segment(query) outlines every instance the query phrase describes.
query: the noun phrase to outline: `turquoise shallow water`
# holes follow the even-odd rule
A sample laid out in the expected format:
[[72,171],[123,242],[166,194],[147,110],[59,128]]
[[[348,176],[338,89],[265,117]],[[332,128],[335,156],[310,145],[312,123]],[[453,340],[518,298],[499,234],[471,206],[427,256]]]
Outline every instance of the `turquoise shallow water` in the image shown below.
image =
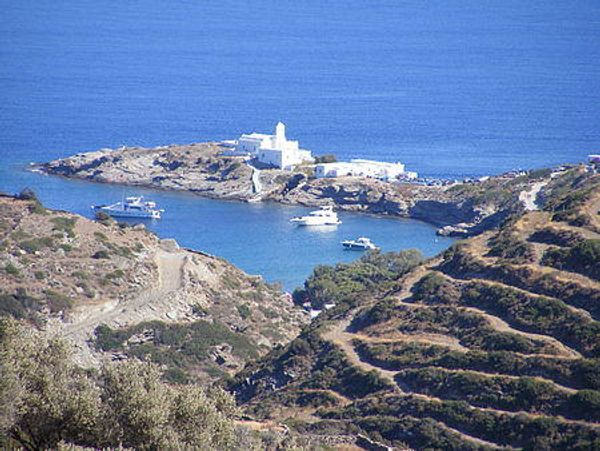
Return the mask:
[[[120,198],[122,189],[46,178],[21,171],[29,161],[44,161],[82,151],[125,144],[149,146],[232,138],[245,131],[269,131],[279,119],[288,124],[288,135],[316,152],[336,152],[340,158],[362,157],[405,162],[408,168],[427,176],[455,177],[485,175],[518,168],[532,168],[581,160],[600,149],[600,2],[592,1],[559,2],[502,0],[481,2],[405,1],[279,1],[162,2],[151,0],[115,3],[84,0],[78,2],[0,1],[0,190],[15,191],[32,184],[50,206],[88,213],[88,205]],[[285,220],[295,209],[213,202],[161,192],[153,196],[168,209],[168,216],[154,227],[160,234],[229,258],[250,272],[263,274],[270,280],[283,280],[288,287],[300,282],[314,264],[352,258],[337,248],[339,239],[365,232],[389,250],[412,246],[433,252],[449,243],[435,240],[432,227],[417,223],[348,216],[340,230],[325,235],[291,229]]]

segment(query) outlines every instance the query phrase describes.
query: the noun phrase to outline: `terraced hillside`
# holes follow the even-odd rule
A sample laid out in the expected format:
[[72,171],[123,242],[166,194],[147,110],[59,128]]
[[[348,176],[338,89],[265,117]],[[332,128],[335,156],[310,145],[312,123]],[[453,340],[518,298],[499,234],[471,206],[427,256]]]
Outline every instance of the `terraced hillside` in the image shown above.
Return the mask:
[[600,449],[600,177],[580,167],[553,177],[539,192],[540,210],[530,201],[528,210],[509,219],[502,227],[456,244],[441,256],[419,264],[413,256],[367,256],[357,263],[317,269],[297,298],[337,304],[306,328],[298,339],[246,368],[230,386],[252,416],[284,420],[297,431],[353,444],[361,433],[380,444],[401,447],[444,449]]
[[30,193],[21,199],[0,195],[0,316],[11,316],[48,329],[55,329],[75,343],[78,362],[85,366],[95,366],[103,359],[149,359],[165,367],[167,378],[176,382],[211,380],[233,373],[242,368],[246,361],[264,354],[275,345],[289,342],[307,321],[307,315],[288,300],[279,289],[266,284],[260,277],[249,276],[220,258],[179,248],[173,240],[163,240],[141,227],[131,227],[111,221],[92,221],[77,215],[44,209]]

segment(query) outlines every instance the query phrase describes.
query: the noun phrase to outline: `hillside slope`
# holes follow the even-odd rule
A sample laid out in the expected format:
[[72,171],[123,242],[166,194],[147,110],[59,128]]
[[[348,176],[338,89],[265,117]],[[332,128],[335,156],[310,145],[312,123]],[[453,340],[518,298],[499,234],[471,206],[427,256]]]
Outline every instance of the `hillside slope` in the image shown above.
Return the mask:
[[279,290],[264,283],[260,277],[249,276],[220,258],[181,249],[171,240],[161,240],[141,227],[131,227],[113,222],[96,222],[70,213],[47,210],[33,199],[19,199],[2,195],[0,202],[0,314],[25,319],[42,327],[58,329],[76,344],[80,363],[95,366],[99,358],[124,359],[132,356],[146,357],[167,367],[169,377],[176,381],[212,379],[237,371],[250,359],[264,354],[275,345],[289,342],[307,321],[305,313],[294,306]]
[[392,446],[441,449],[599,449],[600,439],[600,177],[578,167],[553,178],[541,191],[543,210],[524,212],[509,219],[502,227],[456,244],[442,255],[418,265],[412,261],[390,275],[391,261],[381,256],[366,257],[354,264],[317,269],[297,297],[314,302],[332,302],[337,305],[305,328],[295,341],[247,367],[230,385],[247,412],[259,418],[282,420],[303,434],[342,435],[349,443],[361,433]]

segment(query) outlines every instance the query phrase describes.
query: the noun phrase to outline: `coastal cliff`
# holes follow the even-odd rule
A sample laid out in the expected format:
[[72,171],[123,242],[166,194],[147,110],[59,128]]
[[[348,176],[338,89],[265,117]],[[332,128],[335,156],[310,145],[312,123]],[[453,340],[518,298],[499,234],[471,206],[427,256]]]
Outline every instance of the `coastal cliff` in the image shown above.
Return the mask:
[[174,240],[162,240],[142,227],[131,227],[111,221],[96,222],[70,213],[45,209],[30,193],[21,199],[5,195],[0,197],[0,316],[10,316],[27,321],[40,327],[56,330],[75,343],[79,363],[94,367],[102,359],[148,358],[166,367],[168,376],[175,381],[214,379],[241,369],[248,360],[264,354],[275,345],[288,343],[308,320],[307,315],[291,303],[280,290],[265,283],[260,277],[248,275],[222,259],[201,253],[179,248]]
[[548,182],[550,171],[540,171],[520,176],[508,175],[492,177],[482,182],[459,183],[448,186],[430,186],[406,183],[390,183],[366,177],[348,177],[315,179],[312,166],[299,167],[294,172],[265,168],[259,169],[242,157],[227,156],[227,149],[216,143],[199,143],[187,145],[174,145],[151,148],[127,147],[84,153],[34,166],[39,170],[49,174],[101,182],[192,192],[205,197],[246,201],[270,201],[307,206],[334,205],[341,210],[414,218],[442,227],[448,226],[446,233],[458,235],[474,234],[498,225],[505,217],[524,207],[520,196],[531,189],[532,184]]

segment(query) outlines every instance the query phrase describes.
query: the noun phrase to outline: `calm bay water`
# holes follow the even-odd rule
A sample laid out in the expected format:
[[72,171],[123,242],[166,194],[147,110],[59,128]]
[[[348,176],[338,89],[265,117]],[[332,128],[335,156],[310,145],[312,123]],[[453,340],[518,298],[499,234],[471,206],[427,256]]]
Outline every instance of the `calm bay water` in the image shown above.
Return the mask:
[[385,251],[397,251],[402,249],[417,248],[426,255],[432,256],[449,246],[453,239],[436,236],[434,227],[418,221],[374,217],[360,214],[340,213],[341,225],[333,227],[297,227],[288,222],[291,217],[307,213],[310,209],[267,203],[251,204],[203,199],[193,194],[128,188],[19,172],[20,185],[33,187],[40,195],[42,202],[49,207],[65,210],[92,217],[91,205],[118,200],[124,195],[138,192],[155,201],[166,210],[161,220],[142,222],[161,237],[174,237],[181,245],[221,256],[250,273],[263,275],[269,282],[281,282],[286,290],[290,290],[302,284],[315,265],[352,261],[362,253],[342,250],[340,242],[344,239],[367,235]]
[[[596,1],[554,2],[499,1],[458,3],[435,1],[319,1],[121,2],[10,2],[0,0],[3,18],[0,24],[0,190],[17,191],[27,184],[35,187],[48,205],[88,214],[88,205],[120,198],[123,189],[42,177],[22,172],[25,163],[52,159],[77,152],[125,144],[148,146],[232,138],[247,130],[269,131],[278,120],[288,123],[288,134],[318,153],[334,152],[341,158],[361,157],[404,161],[409,169],[431,176],[458,177],[491,174],[517,168],[532,168],[581,160],[600,147],[600,3]],[[365,233],[388,249],[418,247],[431,254],[449,244],[435,239],[433,228],[413,221],[393,221],[347,215],[337,232],[323,233],[291,229],[286,220],[298,210],[269,205],[248,205],[208,201],[184,195],[155,193],[151,194],[169,211],[162,222],[148,225],[163,236],[174,236],[184,244],[220,254],[252,273],[263,273],[268,280],[282,280],[288,288],[302,281],[314,264],[351,258],[337,247],[340,239]]]

